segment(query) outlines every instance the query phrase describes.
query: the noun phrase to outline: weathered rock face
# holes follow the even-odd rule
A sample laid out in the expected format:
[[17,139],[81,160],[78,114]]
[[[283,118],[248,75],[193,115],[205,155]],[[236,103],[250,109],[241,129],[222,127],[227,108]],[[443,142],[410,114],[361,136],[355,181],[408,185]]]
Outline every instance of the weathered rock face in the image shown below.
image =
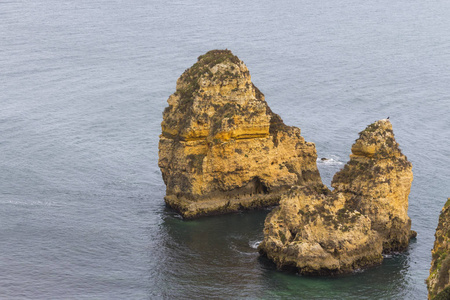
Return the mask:
[[438,225],[436,230],[434,247],[432,250],[432,260],[431,264],[430,275],[427,280],[427,285],[429,293],[428,298],[431,299],[450,299],[450,225],[450,199],[449,197],[440,214]]
[[351,211],[345,208],[345,198],[340,194],[333,194],[327,190],[319,192],[309,187],[293,188],[287,196],[282,198],[279,207],[274,209],[266,218],[264,232],[264,240],[259,246],[259,251],[276,263],[279,268],[291,267],[297,268],[300,273],[312,275],[325,275],[349,272],[358,268],[382,262],[382,244],[377,235],[371,228],[371,220],[357,211]]
[[344,273],[363,267],[381,263],[383,252],[404,250],[414,233],[410,231],[411,222],[407,214],[409,192],[412,180],[411,165],[401,152],[394,138],[391,123],[387,120],[379,120],[365,129],[353,146],[351,158],[344,168],[334,176],[332,184],[334,191],[313,187],[294,188],[281,200],[280,205],[269,214],[265,222],[264,239],[259,248],[260,252],[270,258],[280,267],[295,267],[302,273],[315,275]]
[[298,128],[286,126],[278,115],[272,112],[264,99],[264,95],[252,84],[249,72],[245,64],[229,51],[213,50],[199,57],[197,63],[183,73],[177,82],[176,92],[168,98],[168,106],[164,112],[159,147],[159,164],[166,187],[166,203],[187,218],[235,211],[242,208],[255,208],[277,204],[282,194],[294,185],[322,184],[316,164],[316,152],[314,144],[305,142]]
[[408,197],[413,179],[412,165],[400,151],[398,143],[395,141],[391,123],[387,120],[381,120],[369,126],[360,133],[360,137],[352,147],[349,161],[342,170],[335,174],[332,185],[336,192],[342,193],[346,199],[346,207],[351,210],[356,210],[370,218],[372,222],[372,228],[380,234],[383,241],[383,252],[402,251],[408,246],[411,232],[411,221],[407,214],[408,206]]

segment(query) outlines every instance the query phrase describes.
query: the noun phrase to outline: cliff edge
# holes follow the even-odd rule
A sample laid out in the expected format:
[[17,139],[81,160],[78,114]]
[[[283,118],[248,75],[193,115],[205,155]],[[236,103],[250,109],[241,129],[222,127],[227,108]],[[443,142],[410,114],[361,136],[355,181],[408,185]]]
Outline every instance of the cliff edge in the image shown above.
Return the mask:
[[287,126],[277,114],[273,113],[265,101],[264,96],[252,83],[249,71],[243,62],[228,50],[213,50],[199,57],[197,63],[183,73],[177,82],[176,92],[169,97],[168,102],[169,106],[164,110],[159,146],[159,164],[166,187],[165,203],[186,218],[191,218],[207,215],[225,213],[245,209],[258,208],[278,204],[281,197],[292,185],[322,185],[316,162],[317,156],[314,143],[307,143],[300,134],[300,128]]

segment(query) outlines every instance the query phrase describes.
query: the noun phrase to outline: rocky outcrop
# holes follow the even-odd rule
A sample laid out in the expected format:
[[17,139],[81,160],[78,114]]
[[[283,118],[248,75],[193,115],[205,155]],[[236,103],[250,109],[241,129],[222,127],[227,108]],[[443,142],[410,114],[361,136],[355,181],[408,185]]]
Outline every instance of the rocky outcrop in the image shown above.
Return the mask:
[[325,275],[348,272],[369,265],[377,264],[382,261],[382,245],[376,233],[371,228],[371,220],[357,211],[348,210],[345,205],[347,200],[340,194],[331,193],[327,190],[319,192],[312,188],[304,187],[292,189],[287,197],[282,198],[279,207],[274,209],[266,218],[264,232],[264,239],[259,246],[259,251],[276,263],[279,268],[296,268],[301,274],[318,275]]
[[411,221],[407,214],[409,193],[413,177],[411,164],[401,152],[394,138],[391,123],[387,120],[380,120],[366,128],[352,147],[352,153],[349,161],[342,170],[335,174],[332,183],[333,191],[312,187],[293,188],[281,201],[279,206],[270,213],[265,222],[264,239],[259,248],[260,252],[275,262],[279,268],[293,267],[298,269],[300,273],[318,275],[350,272],[356,269],[380,263],[382,259],[382,253],[404,250],[415,233],[411,231]]
[[449,197],[441,212],[435,235],[435,242],[432,251],[432,260],[431,264],[430,275],[427,280],[427,285],[429,294],[428,299],[450,299],[450,225],[450,199]]
[[252,83],[248,69],[243,62],[227,50],[213,50],[199,57],[197,63],[183,73],[177,82],[176,92],[169,97],[168,102],[169,106],[164,110],[159,146],[159,164],[166,187],[166,203],[187,218],[191,218],[205,215],[223,213],[244,209],[257,208],[277,204],[284,193],[293,185],[322,184],[316,164],[316,156],[315,144],[306,142],[300,134],[300,128],[286,126],[278,115],[272,112],[265,100],[263,95]]
[[346,200],[346,208],[358,211],[372,220],[372,227],[381,237],[383,241],[383,251],[386,253],[405,250],[409,243],[411,232],[411,221],[407,214],[408,206],[408,197],[413,179],[412,165],[402,153],[394,137],[391,123],[387,120],[381,120],[368,126],[364,131],[360,132],[360,137],[352,146],[350,160],[341,171],[334,175],[332,186],[336,193],[342,193]]

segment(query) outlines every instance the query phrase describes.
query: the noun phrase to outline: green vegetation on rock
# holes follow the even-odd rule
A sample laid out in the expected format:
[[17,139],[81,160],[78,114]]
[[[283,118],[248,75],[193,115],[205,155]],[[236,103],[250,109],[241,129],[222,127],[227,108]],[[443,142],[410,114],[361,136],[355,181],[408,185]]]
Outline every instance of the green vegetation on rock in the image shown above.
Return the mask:
[[431,299],[434,300],[446,300],[450,299],[450,286],[446,287],[443,291],[438,294],[433,298]]
[[232,78],[236,76],[237,72],[234,72],[235,66],[231,65],[230,67],[232,71],[227,71],[220,73],[213,74],[212,69],[215,65],[227,62],[231,64],[239,65],[241,62],[238,57],[233,54],[230,50],[212,50],[198,57],[198,61],[190,68],[185,71],[181,76],[184,86],[176,91],[176,94],[179,94],[182,99],[189,102],[193,97],[195,92],[200,89],[199,83],[199,79],[201,76],[205,76],[212,80],[216,80],[223,81],[227,78]]
[[438,225],[436,229],[434,246],[432,250],[432,259],[430,271],[430,275],[426,281],[429,293],[429,299],[450,299],[450,298],[445,298],[450,295],[450,280],[449,276],[450,268],[450,258],[449,254],[450,250],[450,199],[449,197],[440,214]]

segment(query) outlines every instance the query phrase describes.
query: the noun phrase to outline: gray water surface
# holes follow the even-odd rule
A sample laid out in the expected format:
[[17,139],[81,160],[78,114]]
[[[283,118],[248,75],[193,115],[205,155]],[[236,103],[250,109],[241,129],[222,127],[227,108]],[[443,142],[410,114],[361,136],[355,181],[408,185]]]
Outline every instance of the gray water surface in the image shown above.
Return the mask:
[[[0,1],[0,294],[2,299],[170,299],[178,298],[321,299],[425,299],[427,294],[424,281],[428,275],[435,230],[440,210],[449,196],[450,160],[450,34],[450,2],[445,0],[375,1],[157,1],[132,0],[48,1]],[[177,78],[209,49],[229,49],[247,64],[255,84],[265,95],[270,107],[283,118],[286,124],[300,127],[305,140],[315,142],[319,157],[333,158],[318,165],[325,183],[329,185],[333,175],[346,163],[353,142],[368,124],[390,115],[397,141],[413,165],[414,180],[409,199],[412,226],[419,234],[407,252],[386,258],[383,265],[345,276],[330,278],[313,278],[277,271],[271,263],[259,257],[256,246],[262,238],[263,222],[268,210],[185,221],[164,206],[165,187],[157,165],[160,124],[167,98],[174,92]]]

